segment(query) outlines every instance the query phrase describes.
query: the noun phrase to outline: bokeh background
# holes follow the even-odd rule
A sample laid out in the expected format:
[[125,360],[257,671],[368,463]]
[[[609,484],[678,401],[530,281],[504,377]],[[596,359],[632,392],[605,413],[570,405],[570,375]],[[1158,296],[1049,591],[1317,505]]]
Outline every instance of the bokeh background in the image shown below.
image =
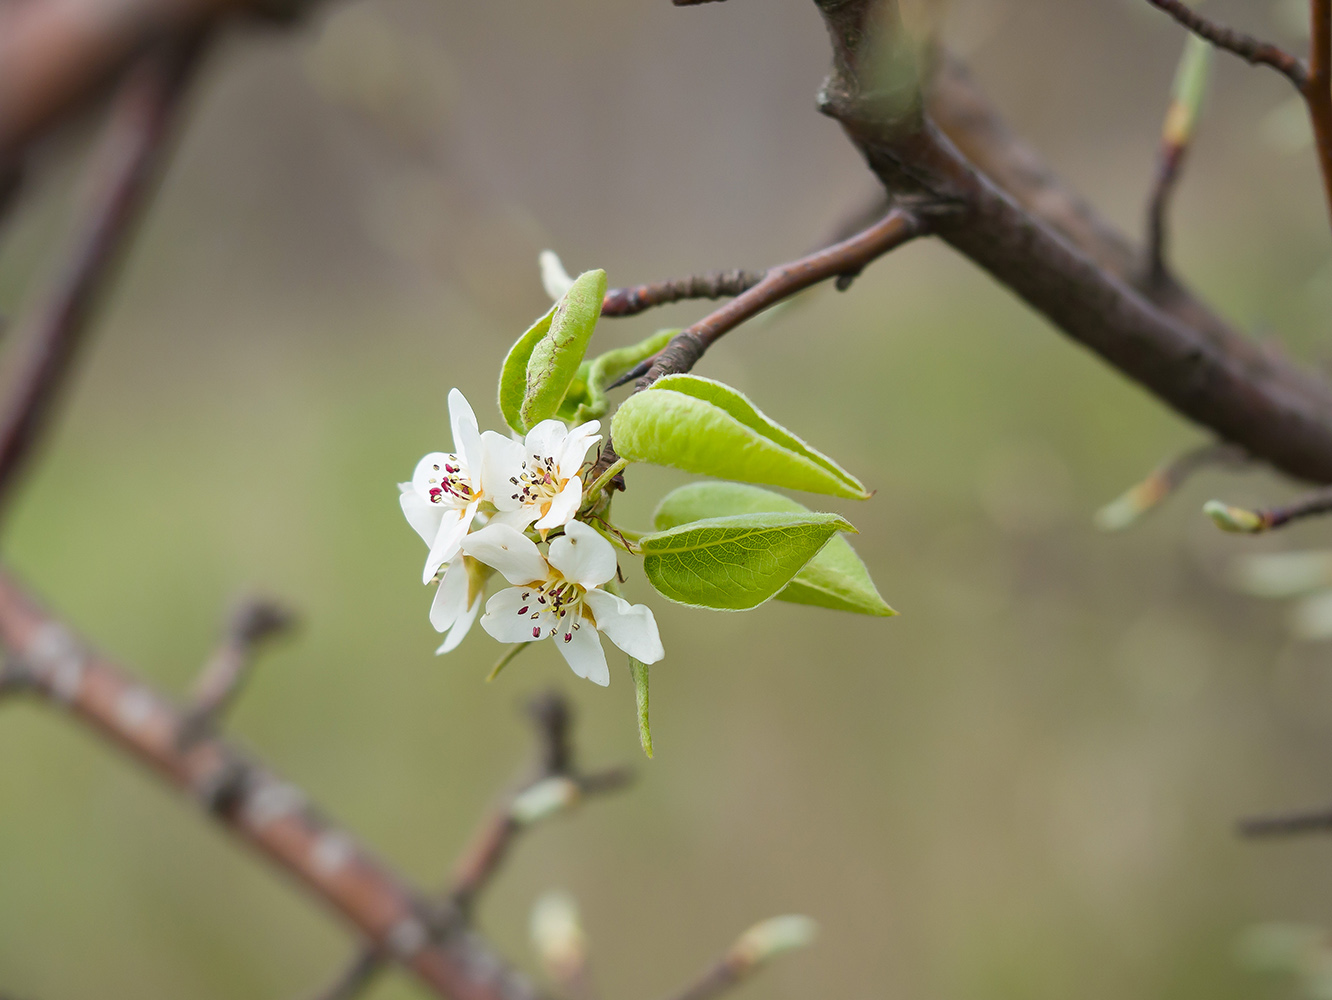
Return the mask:
[[[485,931],[528,970],[527,913],[538,895],[560,887],[579,899],[605,997],[668,995],[757,918],[795,910],[820,921],[820,941],[742,988],[740,998],[1246,998],[1278,991],[1239,968],[1235,945],[1246,927],[1273,919],[1332,924],[1332,843],[1322,839],[1255,846],[1233,835],[1237,816],[1332,798],[1332,675],[1326,647],[1292,638],[1285,607],[1236,594],[1228,581],[1241,553],[1325,544],[1318,522],[1260,541],[1221,536],[1198,513],[1202,500],[1276,501],[1291,489],[1263,472],[1204,474],[1163,511],[1122,536],[1096,533],[1091,514],[1168,454],[1204,439],[940,245],[913,245],[874,265],[845,295],[823,289],[729,337],[702,363],[871,483],[872,501],[834,504],[861,528],[855,543],[900,618],[876,621],[780,603],[736,616],[655,604],[669,657],[652,672],[656,761],[641,760],[626,672],[605,691],[577,681],[547,647],[483,684],[497,648],[479,629],[452,657],[435,659],[417,538],[400,518],[395,487],[423,452],[448,445],[445,393],[460,386],[492,427],[497,366],[509,344],[544,307],[535,254],[554,246],[572,270],[602,265],[614,284],[786,260],[818,244],[876,191],[853,149],[813,105],[829,56],[819,17],[806,0],[746,0],[682,11],[660,0],[356,0],[329,4],[295,31],[236,31],[211,58],[163,190],[108,305],[59,427],[7,530],[7,558],[84,633],[168,691],[185,691],[237,593],[262,590],[302,609],[303,630],[265,657],[229,728],[422,884],[441,881],[478,815],[529,754],[523,699],[555,684],[577,700],[583,760],[641,764],[636,788],[553,823],[524,840],[479,912]],[[133,766],[44,708],[16,703],[0,715],[0,988],[38,999],[297,997],[325,980],[353,949],[345,929]],[[956,0],[944,30],[1012,121],[1113,219],[1137,233],[1182,32],[1140,1]],[[1285,80],[1224,57],[1174,217],[1180,271],[1240,324],[1317,364],[1332,330],[1332,256],[1316,179]],[[0,253],[0,311],[16,312],[37,296],[77,210],[76,169],[90,130],[54,142]],[[1291,5],[1212,0],[1213,15],[1300,45]],[[646,525],[656,498],[686,476],[638,468],[617,508],[626,524]],[[699,303],[601,326],[593,346],[612,347],[702,314]],[[375,1000],[421,996],[405,977],[386,977]],[[626,564],[638,600],[650,591]]]

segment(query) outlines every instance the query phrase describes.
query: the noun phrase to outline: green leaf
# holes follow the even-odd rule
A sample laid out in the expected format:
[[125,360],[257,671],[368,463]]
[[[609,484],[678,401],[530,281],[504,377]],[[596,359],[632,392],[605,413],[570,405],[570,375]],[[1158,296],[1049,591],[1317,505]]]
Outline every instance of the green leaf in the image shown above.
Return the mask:
[[606,287],[606,275],[602,269],[582,273],[556,306],[547,332],[534,343],[526,363],[526,389],[518,414],[525,430],[556,414],[572,383],[586,352],[589,340],[599,318]]
[[579,406],[573,418],[578,423],[602,417],[609,408],[609,401],[606,395],[606,387],[634,366],[660,352],[679,329],[666,329],[657,332],[639,343],[605,352],[592,360],[586,377],[586,402]]
[[654,755],[653,746],[649,723],[649,687],[648,666],[630,656],[630,667],[635,687],[636,703],[640,741],[646,755],[650,760]]
[[[780,600],[875,616],[889,616],[897,614],[880,596],[864,564],[844,537],[836,534],[775,597]],[[702,519],[729,515],[766,512],[799,513],[807,511],[804,506],[785,496],[753,486],[720,482],[699,482],[678,488],[663,498],[654,515],[654,527],[660,531]]]
[[644,571],[650,583],[667,598],[683,604],[720,610],[748,610],[766,602],[784,588],[837,531],[855,531],[845,519],[832,513],[805,512],[801,513],[756,513],[704,519],[642,536],[637,545],[644,558]]
[[527,430],[521,419],[521,409],[527,389],[527,365],[535,345],[549,330],[557,307],[552,305],[551,309],[531,326],[510,349],[501,368],[498,393],[499,409],[507,424],[516,432],[523,433]]
[[612,422],[612,437],[617,453],[628,460],[665,465],[697,473],[859,499],[870,495],[861,482],[833,461],[763,414],[743,394],[719,382],[686,373],[662,377],[649,389],[631,396],[617,411]]

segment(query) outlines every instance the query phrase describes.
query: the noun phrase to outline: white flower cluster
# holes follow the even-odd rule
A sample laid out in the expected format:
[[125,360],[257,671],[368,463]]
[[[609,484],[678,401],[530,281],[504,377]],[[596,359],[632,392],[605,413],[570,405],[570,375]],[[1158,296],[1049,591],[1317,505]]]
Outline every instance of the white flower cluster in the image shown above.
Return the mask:
[[437,653],[449,652],[460,643],[476,619],[490,569],[501,574],[510,585],[487,600],[481,628],[502,643],[521,643],[550,637],[575,673],[603,686],[609,684],[609,669],[597,632],[603,632],[615,645],[642,663],[654,663],[664,656],[654,615],[645,605],[633,605],[603,588],[617,576],[617,559],[612,545],[596,529],[575,519],[583,501],[582,469],[589,450],[599,439],[599,422],[593,421],[569,428],[555,419],[541,421],[521,441],[490,431],[480,432],[472,409],[459,389],[448,394],[454,453],[432,452],[420,460],[410,482],[399,484],[401,508],[408,521],[429,547],[422,582],[440,582],[429,616],[436,630],[447,635]]

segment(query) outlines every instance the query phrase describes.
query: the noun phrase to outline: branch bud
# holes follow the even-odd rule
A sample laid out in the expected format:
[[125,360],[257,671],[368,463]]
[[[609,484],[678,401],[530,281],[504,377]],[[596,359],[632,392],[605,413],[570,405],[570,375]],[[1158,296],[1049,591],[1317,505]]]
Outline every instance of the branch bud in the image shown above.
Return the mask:
[[519,825],[528,826],[567,810],[577,803],[581,797],[581,790],[575,781],[565,776],[554,776],[538,782],[517,795],[510,806],[510,816]]
[[576,901],[565,892],[550,892],[537,900],[532,910],[530,932],[533,945],[544,968],[553,979],[564,983],[577,977],[585,965],[587,957],[587,943]]
[[1221,530],[1236,533],[1260,533],[1266,530],[1269,526],[1262,516],[1252,511],[1228,505],[1218,500],[1211,500],[1204,505],[1203,510]]
[[792,914],[770,918],[755,925],[742,934],[727,953],[726,961],[737,974],[748,974],[781,953],[803,947],[811,943],[817,932],[817,924],[808,916]]

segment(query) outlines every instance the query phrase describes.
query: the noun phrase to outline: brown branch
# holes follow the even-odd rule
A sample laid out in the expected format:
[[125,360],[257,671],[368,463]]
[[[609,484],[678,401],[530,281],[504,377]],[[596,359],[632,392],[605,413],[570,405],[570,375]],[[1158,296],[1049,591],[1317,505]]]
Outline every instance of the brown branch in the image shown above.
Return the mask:
[[290,629],[295,623],[295,616],[282,606],[268,600],[255,598],[242,602],[230,617],[221,644],[200,673],[185,713],[183,729],[177,736],[181,747],[185,748],[216,728],[217,723],[238,695],[249,675],[258,647],[266,640]]
[[1332,387],[1224,327],[1192,325],[1148,299],[1117,274],[1108,270],[1020,205],[967,162],[921,110],[862,82],[861,76],[880,64],[875,53],[903,28],[892,0],[821,0],[834,48],[834,73],[822,91],[822,110],[839,120],[887,189],[898,195],[950,206],[954,211],[933,217],[932,231],[983,268],[1076,341],[1094,351],[1179,412],[1296,477],[1332,483]]
[[715,299],[738,295],[759,283],[765,275],[762,271],[737,270],[713,271],[698,275],[609,290],[605,295],[602,311],[602,316],[623,317],[635,315],[654,307],[691,299]]
[[1188,151],[1188,145],[1164,140],[1160,149],[1156,174],[1148,204],[1148,265],[1149,279],[1154,285],[1163,282],[1167,277],[1166,250],[1167,237],[1165,221],[1170,200],[1176,185],[1181,167]]
[[1310,0],[1311,20],[1311,52],[1308,78],[1302,92],[1307,104],[1314,137],[1315,148],[1320,168],[1328,210],[1332,214],[1332,0]]
[[1181,0],[1146,0],[1151,4],[1169,15],[1182,25],[1219,48],[1226,50],[1255,65],[1266,65],[1285,75],[1303,92],[1309,77],[1309,70],[1299,58],[1276,46],[1207,19]]
[[[204,45],[202,35],[150,55],[124,84],[90,170],[93,192],[90,216],[74,241],[65,269],[43,304],[15,329],[6,364],[3,393],[0,397],[0,504],[11,494],[18,474],[51,414],[54,401],[69,372],[91,322],[95,302],[132,235],[150,193],[167,145],[169,128]],[[0,43],[0,65],[5,61]],[[25,4],[19,10],[41,5]]]
[[[57,706],[211,810],[214,819],[347,920],[374,947],[408,969],[435,994],[453,1000],[538,1000],[534,989],[475,936],[446,933],[438,937],[438,908],[343,830],[313,808],[299,789],[274,775],[218,737],[207,737],[182,751],[176,738],[185,716],[164,697],[85,645],[34,601],[11,575],[0,569],[0,642],[23,666],[31,679],[30,691],[49,704]],[[228,794],[214,794],[222,786]]]
[[769,269],[761,281],[677,335],[657,356],[637,386],[641,390],[666,374],[689,371],[711,345],[736,326],[797,292],[830,278],[857,274],[872,261],[928,231],[928,225],[916,212],[898,207],[874,225],[850,238],[797,260]]

